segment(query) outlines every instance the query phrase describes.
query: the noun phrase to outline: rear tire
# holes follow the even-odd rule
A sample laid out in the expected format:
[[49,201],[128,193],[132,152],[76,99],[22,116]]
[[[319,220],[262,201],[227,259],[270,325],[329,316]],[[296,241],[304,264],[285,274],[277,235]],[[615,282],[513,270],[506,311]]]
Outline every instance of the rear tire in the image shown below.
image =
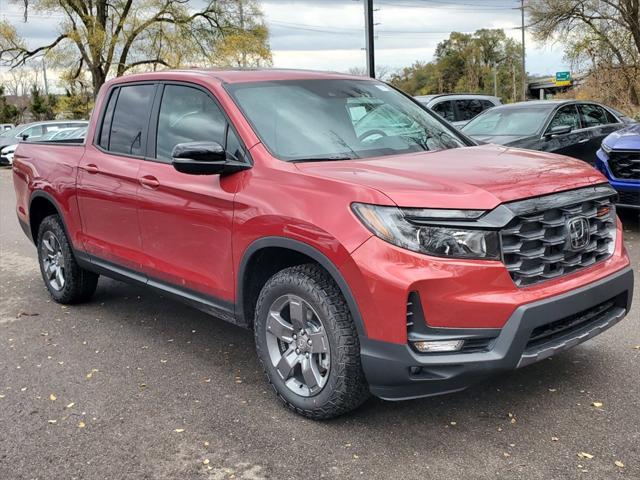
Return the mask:
[[72,249],[59,215],[51,215],[44,218],[39,227],[37,238],[37,246],[40,269],[44,282],[52,298],[57,302],[63,304],[72,304],[88,301],[96,290],[99,275],[81,268],[74,257]]
[[254,332],[258,356],[268,379],[278,397],[286,406],[299,414],[316,420],[333,418],[357,408],[369,397],[369,391],[361,365],[359,338],[349,308],[340,290],[328,273],[316,264],[305,264],[284,269],[269,279],[261,291],[257,302]]

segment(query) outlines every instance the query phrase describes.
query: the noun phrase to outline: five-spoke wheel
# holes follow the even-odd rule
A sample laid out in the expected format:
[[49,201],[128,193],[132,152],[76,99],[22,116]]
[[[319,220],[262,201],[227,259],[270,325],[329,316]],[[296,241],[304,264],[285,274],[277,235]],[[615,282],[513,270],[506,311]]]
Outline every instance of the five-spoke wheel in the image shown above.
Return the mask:
[[308,303],[298,296],[290,294],[277,298],[270,307],[266,325],[267,341],[267,346],[272,364],[289,389],[300,396],[309,396],[313,395],[322,389],[326,383],[330,367],[330,353],[328,337],[318,315]]

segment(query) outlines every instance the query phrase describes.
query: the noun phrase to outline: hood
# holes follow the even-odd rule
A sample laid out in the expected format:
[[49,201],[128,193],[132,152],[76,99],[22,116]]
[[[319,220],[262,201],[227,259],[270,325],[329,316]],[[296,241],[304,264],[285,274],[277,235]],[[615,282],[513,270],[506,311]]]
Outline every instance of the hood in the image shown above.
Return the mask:
[[634,124],[631,126],[612,133],[603,140],[603,144],[604,144],[611,149],[620,150],[640,150],[640,124]]
[[562,156],[539,152],[513,149],[492,145],[481,146],[368,159],[312,163],[296,163],[297,168],[307,174],[375,189],[384,194],[398,205],[404,207],[482,209],[491,209],[501,203],[606,182],[605,178],[587,163]]
[[508,145],[526,139],[530,137],[530,135],[470,135],[470,137],[479,142],[486,144]]

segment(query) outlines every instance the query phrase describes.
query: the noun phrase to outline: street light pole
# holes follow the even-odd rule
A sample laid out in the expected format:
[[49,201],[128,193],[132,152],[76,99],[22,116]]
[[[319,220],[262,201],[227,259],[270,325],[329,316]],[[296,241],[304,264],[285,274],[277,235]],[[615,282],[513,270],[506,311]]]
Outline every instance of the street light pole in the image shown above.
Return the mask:
[[365,25],[366,47],[367,71],[368,75],[372,78],[375,78],[375,67],[374,44],[374,37],[373,0],[364,0]]

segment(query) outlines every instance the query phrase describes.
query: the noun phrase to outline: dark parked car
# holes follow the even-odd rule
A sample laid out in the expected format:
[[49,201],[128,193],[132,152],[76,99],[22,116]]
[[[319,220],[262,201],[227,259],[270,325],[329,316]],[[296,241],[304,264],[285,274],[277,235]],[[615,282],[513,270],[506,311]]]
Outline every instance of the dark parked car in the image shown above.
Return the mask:
[[597,153],[598,159],[595,166],[606,176],[610,183],[618,191],[618,205],[640,209],[640,124],[636,124],[611,134],[602,141],[601,149]]
[[561,101],[547,100],[515,103],[492,108],[480,114],[461,129],[467,135],[481,142],[542,151],[566,155],[583,160],[593,165],[596,160],[596,153],[603,139],[611,133],[633,123],[632,119],[615,110],[593,102],[584,102],[571,100]]

